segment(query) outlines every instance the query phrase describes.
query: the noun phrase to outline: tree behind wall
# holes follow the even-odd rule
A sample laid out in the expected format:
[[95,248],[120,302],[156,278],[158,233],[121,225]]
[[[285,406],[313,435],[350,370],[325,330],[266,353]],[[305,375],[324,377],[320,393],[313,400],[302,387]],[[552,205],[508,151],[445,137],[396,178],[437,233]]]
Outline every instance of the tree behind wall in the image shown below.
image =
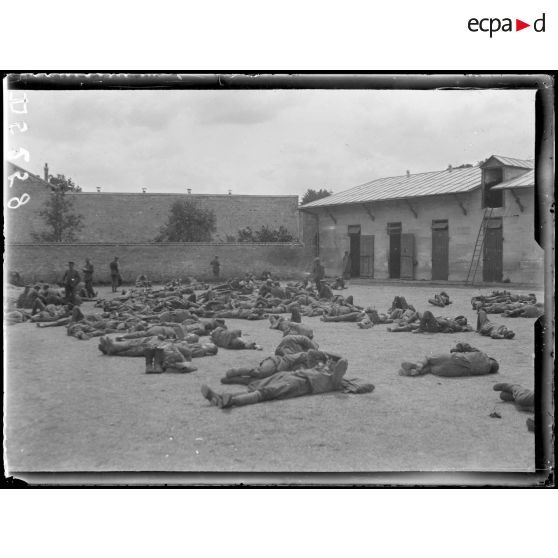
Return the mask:
[[303,205],[310,202],[314,201],[330,196],[332,192],[325,189],[316,190],[312,189],[308,189],[303,196],[301,204]]
[[55,188],[39,214],[43,218],[48,230],[40,233],[33,233],[34,240],[40,242],[72,242],[76,240],[76,233],[83,228],[82,220],[84,216],[73,213],[73,201],[66,196],[66,189],[62,188]]
[[202,207],[193,200],[176,200],[171,207],[167,224],[160,228],[160,232],[154,240],[156,242],[204,242],[211,241],[212,235],[216,229],[216,218],[213,211]]
[[64,191],[81,192],[82,190],[80,186],[74,183],[70,177],[66,178],[62,173],[57,175],[49,175],[49,183],[55,187],[56,189]]
[[280,226],[279,229],[272,229],[267,226],[263,226],[258,230],[254,231],[249,226],[238,231],[237,242],[259,242],[263,243],[286,242],[293,242],[295,239],[284,226]]

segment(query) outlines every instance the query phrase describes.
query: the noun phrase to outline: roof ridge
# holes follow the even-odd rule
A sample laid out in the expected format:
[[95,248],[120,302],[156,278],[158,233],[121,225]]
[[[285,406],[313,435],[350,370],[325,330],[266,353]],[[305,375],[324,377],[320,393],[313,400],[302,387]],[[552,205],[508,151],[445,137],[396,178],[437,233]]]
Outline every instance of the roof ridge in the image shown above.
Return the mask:
[[[451,171],[447,168],[445,169],[434,171],[428,171],[417,173],[410,173],[409,178],[428,174],[436,174],[440,173],[449,172],[462,171],[480,167],[473,166],[469,167],[452,167]],[[341,192],[344,192],[362,186],[368,185],[376,181],[381,180],[385,180],[395,178],[407,178],[406,174],[403,175],[387,176],[377,178],[367,182],[359,184],[348,189]],[[340,191],[336,193],[341,193]],[[335,193],[331,195],[335,195]]]

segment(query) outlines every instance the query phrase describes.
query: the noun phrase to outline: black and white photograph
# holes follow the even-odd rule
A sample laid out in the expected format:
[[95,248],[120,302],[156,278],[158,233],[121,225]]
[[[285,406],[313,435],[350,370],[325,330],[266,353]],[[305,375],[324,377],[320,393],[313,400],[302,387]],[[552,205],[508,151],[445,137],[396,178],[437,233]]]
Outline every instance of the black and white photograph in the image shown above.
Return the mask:
[[200,483],[247,483],[255,474],[261,483],[398,483],[412,472],[414,484],[469,473],[492,475],[485,483],[499,484],[502,475],[526,475],[521,484],[545,483],[554,419],[552,378],[554,253],[553,237],[554,133],[546,76],[324,75],[314,81],[308,76],[185,74],[180,80],[161,74],[146,80],[118,74],[86,76],[12,74],[4,79],[5,150],[4,173],[4,463],[7,475],[32,481],[44,474],[54,484],[73,474],[87,484],[87,474],[102,484],[104,474],[155,475],[149,482],[157,485],[165,475],[191,475]]

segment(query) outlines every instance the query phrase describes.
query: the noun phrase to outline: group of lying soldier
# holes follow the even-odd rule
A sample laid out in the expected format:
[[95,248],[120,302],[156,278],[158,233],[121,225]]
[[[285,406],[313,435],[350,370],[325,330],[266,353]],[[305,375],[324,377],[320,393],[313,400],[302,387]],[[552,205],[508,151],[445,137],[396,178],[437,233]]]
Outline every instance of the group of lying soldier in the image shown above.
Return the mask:
[[[188,373],[197,370],[191,359],[216,355],[219,349],[238,350],[262,350],[259,345],[244,338],[241,331],[227,328],[225,319],[269,320],[271,328],[283,332],[283,338],[272,355],[263,359],[257,367],[229,369],[221,380],[222,384],[239,384],[247,387],[249,391],[235,394],[218,393],[204,385],[201,393],[213,404],[221,408],[340,390],[351,393],[371,392],[375,387],[359,379],[346,380],[347,360],[331,352],[320,350],[310,327],[302,323],[302,317],[319,316],[323,322],[354,322],[363,330],[379,324],[389,324],[388,332],[456,333],[473,331],[465,316],[437,317],[430,311],[419,312],[401,296],[396,297],[387,312],[381,313],[372,307],[365,308],[355,304],[352,296],[334,295],[333,290],[344,288],[343,278],[331,284],[322,279],[315,285],[308,280],[288,283],[283,286],[269,274],[259,278],[247,273],[242,279],[237,279],[211,287],[189,279],[186,284],[175,280],[158,289],[153,288],[145,276],[141,276],[134,287],[113,298],[97,300],[96,305],[102,312],[95,314],[84,314],[77,303],[71,304],[64,300],[63,291],[47,286],[26,287],[16,303],[20,316],[11,315],[12,323],[29,319],[41,327],[65,326],[68,334],[82,340],[100,337],[99,350],[106,356],[144,357],[148,375],[166,372]],[[489,375],[498,371],[498,362],[465,343],[460,343],[447,354],[431,356],[415,363],[403,362],[399,373],[404,376],[418,376],[430,373],[440,376]],[[537,303],[535,295],[515,295],[504,291],[472,298],[472,305],[477,314],[477,333],[496,339],[512,339],[515,333],[505,326],[492,323],[488,318],[489,313],[499,313],[506,317],[539,317],[543,311],[542,304]],[[533,392],[512,384],[496,384],[495,389],[501,392],[502,399],[515,402],[532,410]],[[442,291],[428,300],[434,306],[445,307],[451,304],[448,294]],[[279,314],[291,314],[289,319]]]

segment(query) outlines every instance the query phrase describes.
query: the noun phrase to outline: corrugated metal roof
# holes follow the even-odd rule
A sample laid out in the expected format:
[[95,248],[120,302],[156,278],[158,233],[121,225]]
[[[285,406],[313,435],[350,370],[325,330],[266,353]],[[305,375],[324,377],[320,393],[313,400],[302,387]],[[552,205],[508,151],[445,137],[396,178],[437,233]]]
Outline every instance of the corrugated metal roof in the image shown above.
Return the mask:
[[529,169],[534,169],[534,160],[532,159],[528,160],[524,160],[515,158],[505,157],[497,155],[492,155],[486,162],[491,159],[495,159],[502,163],[502,165],[522,168]]
[[531,170],[519,176],[497,185],[491,188],[497,190],[510,189],[524,187],[530,187],[534,186],[534,170]]
[[447,170],[376,179],[372,181],[306,204],[301,207],[305,208],[364,203],[385,200],[391,200],[445,194],[468,192],[481,186],[481,169],[477,167],[469,167],[467,168],[455,168],[451,170]]

